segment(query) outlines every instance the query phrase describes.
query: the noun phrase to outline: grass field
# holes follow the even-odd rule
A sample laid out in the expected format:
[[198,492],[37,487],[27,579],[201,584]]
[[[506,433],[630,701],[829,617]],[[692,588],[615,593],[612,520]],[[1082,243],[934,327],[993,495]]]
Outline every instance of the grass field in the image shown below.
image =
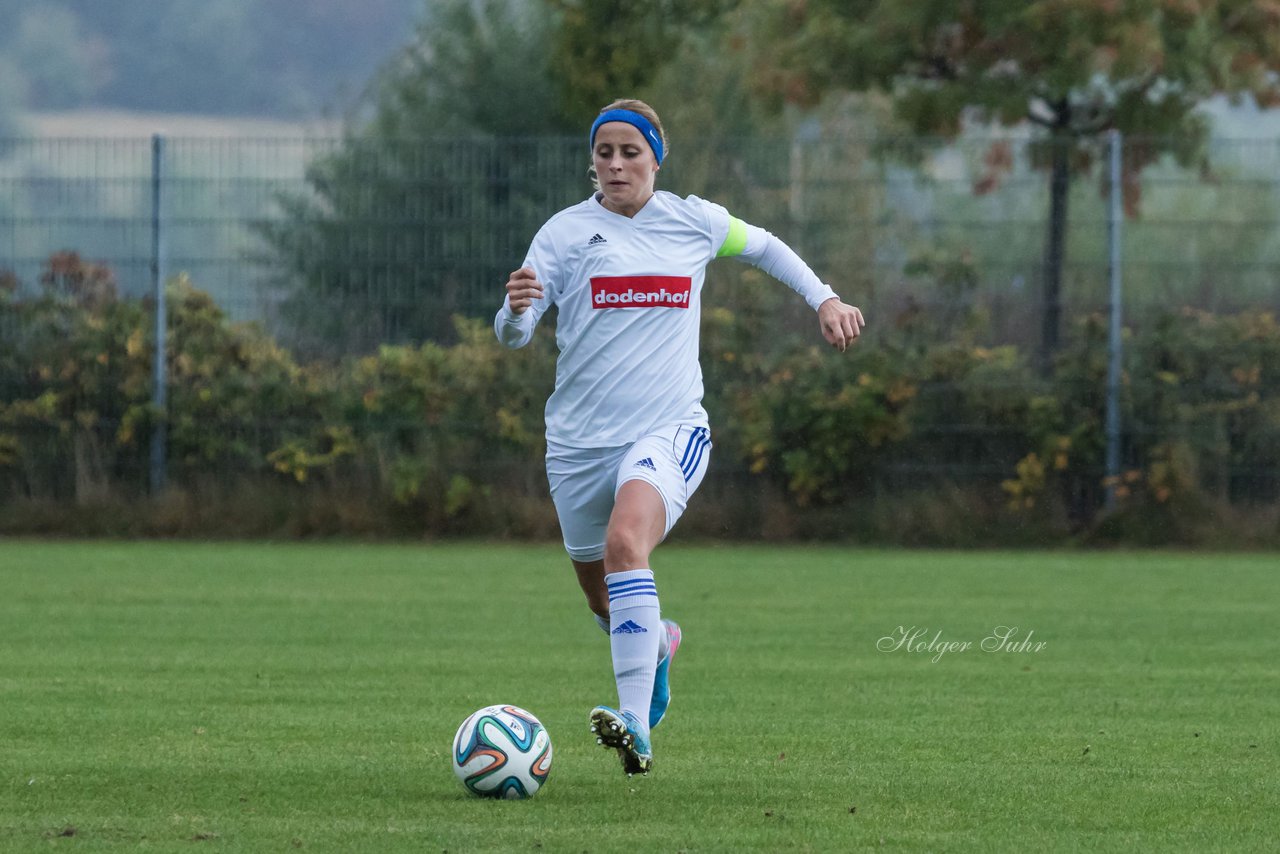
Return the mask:
[[[654,738],[655,771],[630,780],[586,732],[589,707],[614,699],[606,639],[588,616],[563,554],[555,547],[0,542],[0,849],[11,850],[605,851],[876,850],[941,851],[1265,851],[1280,839],[1280,559],[1275,555],[1193,555],[1173,553],[935,553],[806,548],[667,546],[655,564],[665,613],[683,623],[686,642],[674,668],[672,711]],[[546,723],[556,750],[550,781],[530,802],[490,802],[467,796],[448,769],[449,743],[459,722],[476,707],[499,702],[522,704]],[[1013,650],[983,651],[981,643],[1001,626],[1016,627]]]

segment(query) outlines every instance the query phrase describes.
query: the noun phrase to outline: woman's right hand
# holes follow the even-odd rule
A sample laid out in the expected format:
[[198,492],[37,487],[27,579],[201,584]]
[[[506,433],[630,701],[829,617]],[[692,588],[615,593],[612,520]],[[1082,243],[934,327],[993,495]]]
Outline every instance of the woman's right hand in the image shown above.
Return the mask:
[[511,273],[506,286],[508,302],[512,313],[518,316],[522,314],[529,308],[533,301],[543,297],[543,286],[537,279],[534,271],[527,267],[523,267]]

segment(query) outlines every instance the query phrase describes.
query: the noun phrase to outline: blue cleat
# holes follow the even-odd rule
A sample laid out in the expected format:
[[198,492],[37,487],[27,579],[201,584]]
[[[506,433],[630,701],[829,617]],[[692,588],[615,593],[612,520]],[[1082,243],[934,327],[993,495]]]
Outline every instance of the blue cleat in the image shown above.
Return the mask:
[[667,655],[658,663],[655,675],[649,718],[650,729],[654,728],[663,720],[670,702],[670,665],[681,643],[682,633],[678,624],[671,620],[663,619],[662,624],[668,635],[669,647]]
[[616,749],[628,776],[638,773],[648,775],[652,765],[652,753],[648,732],[642,731],[640,721],[631,713],[626,711],[620,712],[605,706],[597,706],[590,714],[591,731],[596,734],[598,743],[608,748]]

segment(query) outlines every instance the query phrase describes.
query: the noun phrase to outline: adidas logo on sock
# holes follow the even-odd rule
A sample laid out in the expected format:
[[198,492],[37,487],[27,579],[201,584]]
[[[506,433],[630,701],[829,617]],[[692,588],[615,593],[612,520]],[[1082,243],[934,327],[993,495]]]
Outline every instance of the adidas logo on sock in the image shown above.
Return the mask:
[[631,620],[627,620],[612,631],[611,634],[630,634],[647,633],[648,630]]
[[607,243],[607,240],[603,236],[597,233],[592,236],[588,242],[589,247]]
[[633,467],[643,467],[656,472],[656,467],[651,458],[645,458],[636,462]]

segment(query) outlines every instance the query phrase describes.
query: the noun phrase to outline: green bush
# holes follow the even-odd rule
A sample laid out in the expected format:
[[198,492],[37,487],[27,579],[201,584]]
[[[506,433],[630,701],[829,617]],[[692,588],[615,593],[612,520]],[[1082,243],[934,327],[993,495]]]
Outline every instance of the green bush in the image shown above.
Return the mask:
[[[939,545],[1084,541],[1151,543],[1275,544],[1280,536],[1280,324],[1265,312],[1222,317],[1191,309],[1166,311],[1127,331],[1122,392],[1124,472],[1109,481],[1105,471],[1106,323],[1101,316],[1084,316],[1070,331],[1051,377],[1040,376],[1017,347],[988,345],[983,305],[969,294],[964,265],[930,261],[932,274],[952,296],[938,311],[922,312],[907,298],[900,316],[884,319],[880,333],[842,356],[822,346],[795,346],[785,308],[788,295],[752,272],[741,277],[731,308],[708,303],[704,316],[703,365],[716,444],[716,466],[682,533],[775,537],[847,536],[870,541]],[[547,330],[519,352],[501,347],[485,320],[455,318],[454,344],[393,345],[339,362],[299,363],[257,325],[232,323],[215,303],[183,276],[169,283],[169,492],[149,498],[145,488],[150,435],[160,415],[151,404],[151,304],[119,298],[110,271],[66,253],[52,258],[35,294],[24,296],[12,277],[0,277],[0,492],[2,530],[105,534],[268,535],[357,534],[379,536],[466,534],[549,536],[555,531],[543,470],[543,404],[553,385],[554,346]],[[1117,498],[1114,512],[1102,511],[1108,489]]]
[[[419,346],[384,346],[375,354],[342,364],[326,397],[323,435],[313,437],[314,449],[335,448],[334,435],[341,434],[346,464],[333,452],[310,456],[311,467],[353,471],[399,507],[396,513],[410,513],[427,530],[446,531],[471,528],[491,515],[503,498],[504,484],[514,479],[527,491],[528,468],[543,455],[542,403],[551,390],[553,361],[545,338],[514,354],[498,343],[487,323],[459,318],[454,320],[458,342],[450,347],[428,342]],[[276,467],[305,480],[303,459],[283,448],[275,453]]]
[[[310,433],[319,413],[308,374],[259,327],[252,324],[233,324],[207,294],[194,287],[184,275],[170,281],[166,294],[169,315],[168,354],[168,437],[170,462],[179,478],[207,471],[256,473],[268,470],[272,449],[287,445]],[[139,344],[151,353],[155,342],[143,333]],[[138,390],[149,395],[149,387]]]
[[0,472],[7,494],[31,498],[88,502],[106,497],[116,490],[132,491],[138,485],[129,479],[148,447],[140,441],[134,425],[147,419],[150,366],[143,334],[148,313],[142,303],[119,300],[113,275],[105,267],[87,263],[71,252],[54,256],[41,278],[39,294],[29,300],[18,299],[16,285],[0,290],[0,324],[5,332],[0,344]]

